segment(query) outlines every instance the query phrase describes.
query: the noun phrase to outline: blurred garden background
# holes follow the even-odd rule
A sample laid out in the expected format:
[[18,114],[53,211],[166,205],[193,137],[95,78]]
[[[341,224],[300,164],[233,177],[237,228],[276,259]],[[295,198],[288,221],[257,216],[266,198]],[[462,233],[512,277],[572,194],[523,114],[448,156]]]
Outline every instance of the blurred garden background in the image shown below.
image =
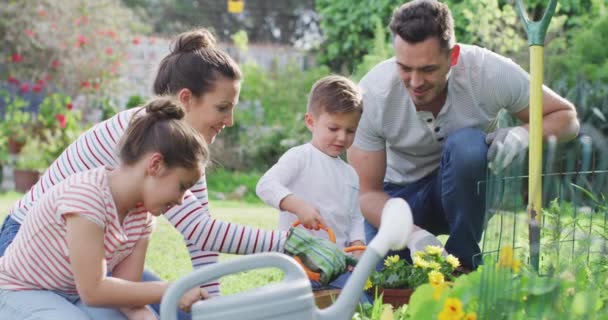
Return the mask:
[[[290,0],[282,1],[258,0],[171,0],[106,0],[94,2],[79,0],[5,1],[0,8],[0,35],[3,40],[0,52],[0,161],[4,168],[3,190],[15,189],[13,169],[43,170],[81,131],[121,110],[135,106],[148,99],[155,66],[168,51],[170,37],[199,25],[212,29],[225,49],[241,64],[245,76],[234,127],[225,131],[213,146],[214,164],[208,178],[212,199],[232,199],[259,203],[253,191],[258,178],[288,148],[306,141],[309,135],[302,121],[308,92],[314,80],[331,72],[346,74],[358,79],[375,64],[392,55],[388,23],[392,11],[403,0]],[[545,83],[575,103],[584,124],[583,133],[593,137],[595,147],[605,152],[607,147],[608,114],[608,6],[605,0],[560,0],[547,37],[545,60]],[[525,67],[529,64],[525,34],[514,8],[514,0],[448,0],[454,16],[458,41],[483,46],[510,57]],[[525,0],[530,17],[537,19],[544,10],[544,0]],[[10,154],[15,143],[24,146],[19,155]]]
[[[399,0],[97,0],[3,0],[0,8],[0,94],[0,219],[6,215],[10,206],[27,188],[27,181],[18,180],[22,171],[33,173],[32,182],[82,131],[122,110],[139,105],[151,96],[151,82],[160,59],[169,52],[170,38],[179,33],[200,26],[211,29],[221,42],[220,46],[239,62],[244,74],[240,101],[235,114],[235,125],[223,132],[212,146],[213,165],[207,173],[213,215],[228,220],[271,228],[275,227],[277,217],[274,211],[263,206],[254,193],[257,180],[287,149],[309,140],[309,135],[303,121],[307,95],[314,80],[333,72],[349,75],[357,81],[377,63],[392,56],[391,37],[387,26],[393,9],[405,1]],[[608,3],[604,0],[560,0],[548,32],[545,49],[545,83],[576,105],[582,124],[582,134],[592,136],[594,154],[608,156]],[[446,0],[453,12],[458,42],[476,44],[507,56],[527,68],[529,56],[525,33],[514,8],[514,0]],[[163,252],[150,258],[156,272],[171,280],[189,270],[187,254],[183,252],[175,260],[166,258],[165,254],[183,240],[166,225],[161,224],[157,252]],[[525,0],[528,13],[532,19],[540,19],[547,0]],[[605,169],[606,162],[596,161],[593,169]],[[182,261],[185,270],[166,263]]]

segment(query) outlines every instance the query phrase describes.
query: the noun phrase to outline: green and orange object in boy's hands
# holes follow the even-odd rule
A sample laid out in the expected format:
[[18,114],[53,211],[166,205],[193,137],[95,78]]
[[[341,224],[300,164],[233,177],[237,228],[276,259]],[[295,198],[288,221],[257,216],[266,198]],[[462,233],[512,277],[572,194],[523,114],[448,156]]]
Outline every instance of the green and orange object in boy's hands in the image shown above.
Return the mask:
[[326,285],[338,276],[348,270],[349,266],[356,266],[357,260],[343,251],[340,247],[330,241],[312,236],[307,231],[292,227],[289,232],[289,235],[285,244],[284,250],[286,254],[299,258],[302,264],[311,271],[320,273],[320,277],[319,281],[322,285]]

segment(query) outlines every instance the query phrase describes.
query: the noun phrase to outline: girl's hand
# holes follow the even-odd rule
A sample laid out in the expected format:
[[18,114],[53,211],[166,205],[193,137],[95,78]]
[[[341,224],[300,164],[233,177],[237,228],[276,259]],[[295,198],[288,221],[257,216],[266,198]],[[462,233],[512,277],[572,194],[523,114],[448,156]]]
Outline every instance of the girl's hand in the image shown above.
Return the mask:
[[196,302],[200,300],[204,300],[209,298],[207,291],[199,287],[195,287],[184,294],[180,300],[179,307],[182,311],[189,313],[191,310],[191,306]]
[[121,311],[126,315],[129,320],[158,320],[158,318],[156,314],[148,307],[146,306],[142,306],[144,307],[130,308],[121,308]]

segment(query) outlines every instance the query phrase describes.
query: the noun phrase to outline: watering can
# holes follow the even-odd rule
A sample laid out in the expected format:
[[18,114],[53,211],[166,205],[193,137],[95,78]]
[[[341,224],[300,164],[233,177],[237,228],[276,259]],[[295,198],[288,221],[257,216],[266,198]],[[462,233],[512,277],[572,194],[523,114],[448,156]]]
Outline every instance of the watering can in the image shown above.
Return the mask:
[[341,293],[333,305],[321,310],[315,306],[314,295],[307,275],[301,266],[292,258],[280,253],[260,253],[200,268],[172,283],[163,296],[161,307],[161,320],[175,320],[177,307],[181,296],[190,289],[217,278],[236,273],[262,268],[279,268],[284,274],[283,281],[229,296],[216,297],[195,303],[191,308],[192,320],[224,320],[261,319],[268,320],[279,319],[302,320],[331,320],[352,319],[359,297],[370,274],[389,250],[398,250],[404,248],[412,229],[413,223],[410,207],[403,199],[393,198],[388,200],[383,209],[380,228],[375,238],[370,242]]

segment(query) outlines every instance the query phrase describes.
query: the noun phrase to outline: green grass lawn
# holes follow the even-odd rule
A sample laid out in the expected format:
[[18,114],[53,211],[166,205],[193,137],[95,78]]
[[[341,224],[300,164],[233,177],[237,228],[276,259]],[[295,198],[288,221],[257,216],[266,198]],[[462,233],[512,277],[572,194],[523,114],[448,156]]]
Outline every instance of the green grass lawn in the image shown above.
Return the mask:
[[[146,260],[146,267],[167,280],[174,280],[192,270],[188,254],[181,234],[170,225],[164,218],[160,218],[150,244]],[[251,204],[227,201],[212,201],[212,215],[220,220],[233,222],[241,224],[255,226],[266,229],[275,229],[278,221],[278,213],[273,209],[260,204]],[[245,291],[267,283],[281,280],[282,273],[277,269],[262,269],[224,277],[221,281],[223,294],[229,294]],[[4,220],[11,205],[22,196],[18,192],[0,193],[0,219]],[[240,257],[236,255],[222,254],[219,260],[224,261]]]

